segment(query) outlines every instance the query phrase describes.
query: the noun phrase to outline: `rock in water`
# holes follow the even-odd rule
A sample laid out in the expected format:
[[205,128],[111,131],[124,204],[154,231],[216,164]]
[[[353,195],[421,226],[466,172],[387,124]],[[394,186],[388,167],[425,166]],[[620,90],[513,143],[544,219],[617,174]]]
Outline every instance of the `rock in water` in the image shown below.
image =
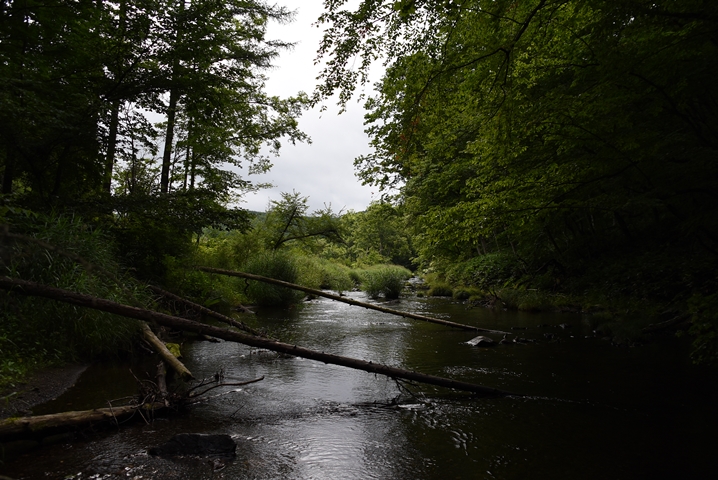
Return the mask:
[[489,337],[483,336],[478,336],[466,342],[470,345],[480,347],[486,347],[495,345],[495,341]]
[[169,441],[162,445],[149,449],[148,453],[152,455],[165,456],[187,455],[208,456],[235,456],[236,444],[230,435],[222,434],[204,434],[184,433],[175,435]]

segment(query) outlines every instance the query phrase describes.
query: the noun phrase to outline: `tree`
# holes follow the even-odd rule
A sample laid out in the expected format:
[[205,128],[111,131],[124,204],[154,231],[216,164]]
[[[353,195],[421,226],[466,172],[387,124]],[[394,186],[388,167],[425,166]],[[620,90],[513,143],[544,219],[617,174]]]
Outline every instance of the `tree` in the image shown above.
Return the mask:
[[[718,72],[716,30],[718,7],[711,1],[645,3],[633,0],[508,2],[449,1],[441,2],[364,0],[355,11],[343,10],[345,2],[327,2],[323,22],[330,23],[319,55],[330,55],[318,95],[325,96],[339,90],[342,102],[347,100],[377,54],[386,55],[387,71],[374,98],[368,100],[367,124],[376,152],[355,162],[364,181],[384,188],[398,186],[417,235],[416,244],[425,262],[440,258],[459,261],[492,251],[509,251],[526,274],[536,272],[549,263],[577,273],[606,265],[605,258],[648,258],[669,249],[676,258],[676,278],[687,274],[698,255],[714,266],[718,249],[718,223],[711,213],[718,205],[718,172],[714,160],[718,146],[718,89],[713,79]],[[363,66],[351,73],[349,59],[359,54]],[[622,288],[646,287],[634,278]],[[710,281],[704,267],[701,282]]]
[[342,216],[341,222],[345,235],[349,256],[353,262],[368,265],[383,263],[389,263],[411,268],[414,254],[411,244],[411,240],[404,217],[401,209],[394,206],[387,202],[373,202],[364,212],[349,212]]
[[268,246],[271,250],[275,251],[286,245],[297,243],[312,250],[312,242],[320,238],[333,242],[343,242],[342,238],[339,232],[339,218],[332,211],[330,206],[317,211],[312,215],[307,215],[308,209],[307,201],[309,197],[303,197],[297,192],[290,193],[281,193],[282,201],[272,201],[265,220],[265,227],[268,232]]

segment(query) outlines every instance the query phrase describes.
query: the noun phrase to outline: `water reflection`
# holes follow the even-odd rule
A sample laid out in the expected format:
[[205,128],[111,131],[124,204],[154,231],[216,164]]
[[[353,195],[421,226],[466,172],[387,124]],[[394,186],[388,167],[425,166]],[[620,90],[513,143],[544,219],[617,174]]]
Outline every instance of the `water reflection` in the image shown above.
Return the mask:
[[[453,321],[507,331],[538,342],[521,345],[502,345],[487,350],[466,345],[473,333],[395,317],[318,298],[292,311],[263,311],[252,321],[271,335],[310,348],[528,394],[523,397],[484,399],[432,387],[402,384],[375,375],[224,342],[217,344],[202,342],[184,344],[185,362],[197,377],[208,377],[221,370],[229,381],[266,376],[264,380],[194,407],[192,414],[122,428],[116,433],[88,436],[86,442],[49,446],[7,466],[4,474],[19,478],[121,478],[360,479],[545,478],[549,479],[604,478],[704,478],[715,471],[716,384],[704,381],[702,372],[683,363],[684,353],[659,342],[637,348],[617,348],[593,336],[580,315],[534,315],[473,309],[441,299],[406,299],[392,308],[437,315]],[[238,442],[238,458],[218,471],[206,460],[153,458],[145,454],[148,447],[164,442],[177,432],[228,433]]]

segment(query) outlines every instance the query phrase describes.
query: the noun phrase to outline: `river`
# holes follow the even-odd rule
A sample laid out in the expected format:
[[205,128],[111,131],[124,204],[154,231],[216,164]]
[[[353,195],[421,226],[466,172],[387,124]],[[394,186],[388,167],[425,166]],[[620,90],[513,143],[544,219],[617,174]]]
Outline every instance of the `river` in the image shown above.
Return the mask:
[[[389,315],[323,299],[309,301],[291,310],[265,310],[247,321],[278,339],[304,347],[521,393],[524,397],[484,398],[424,385],[402,385],[381,376],[229,343],[188,342],[183,345],[184,362],[196,377],[210,377],[221,370],[227,383],[265,376],[264,381],[241,387],[224,388],[225,393],[193,407],[192,413],[125,425],[114,431],[84,434],[74,442],[47,445],[0,465],[0,473],[13,478],[102,479],[118,478],[175,479],[233,478],[242,479],[564,479],[713,478],[718,470],[718,390],[715,376],[686,362],[687,345],[669,336],[657,336],[650,344],[621,348],[594,336],[583,316],[571,314],[533,314],[472,308],[444,299],[410,297],[391,307],[492,329],[507,330],[538,343],[479,348],[466,345],[473,333]],[[131,394],[135,385],[126,365],[100,365],[91,367],[72,390],[34,413],[104,406],[104,400]],[[178,432],[229,433],[238,445],[236,458],[226,463],[192,458],[160,458],[147,455],[148,448],[163,443]],[[363,293],[354,292],[350,297],[368,302]]]

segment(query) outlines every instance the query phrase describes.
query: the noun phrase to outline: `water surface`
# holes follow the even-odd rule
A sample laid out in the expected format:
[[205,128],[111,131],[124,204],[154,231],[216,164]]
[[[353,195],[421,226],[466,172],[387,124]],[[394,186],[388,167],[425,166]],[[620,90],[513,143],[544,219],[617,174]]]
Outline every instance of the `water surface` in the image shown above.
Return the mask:
[[[521,393],[527,396],[487,399],[430,386],[402,384],[380,376],[230,343],[187,342],[182,346],[186,364],[196,377],[210,377],[221,371],[228,382],[264,377],[263,381],[243,387],[225,388],[225,394],[193,407],[191,414],[124,426],[112,432],[90,434],[76,442],[45,446],[2,466],[0,472],[15,478],[90,478],[387,479],[564,479],[713,478],[718,464],[716,377],[687,363],[685,347],[670,337],[657,337],[653,343],[632,348],[616,347],[594,335],[581,315],[542,315],[474,309],[443,299],[410,298],[392,307],[487,328],[506,330],[538,343],[479,349],[465,344],[474,334],[321,299],[314,300],[292,310],[267,310],[248,320],[276,337],[305,347]],[[228,463],[192,458],[165,459],[148,456],[146,450],[180,432],[230,433],[238,444],[236,459]],[[74,390],[42,409],[89,408],[97,406],[98,396],[116,398],[135,388],[126,366],[104,366],[91,369]],[[352,298],[367,301],[363,293],[351,293]]]

